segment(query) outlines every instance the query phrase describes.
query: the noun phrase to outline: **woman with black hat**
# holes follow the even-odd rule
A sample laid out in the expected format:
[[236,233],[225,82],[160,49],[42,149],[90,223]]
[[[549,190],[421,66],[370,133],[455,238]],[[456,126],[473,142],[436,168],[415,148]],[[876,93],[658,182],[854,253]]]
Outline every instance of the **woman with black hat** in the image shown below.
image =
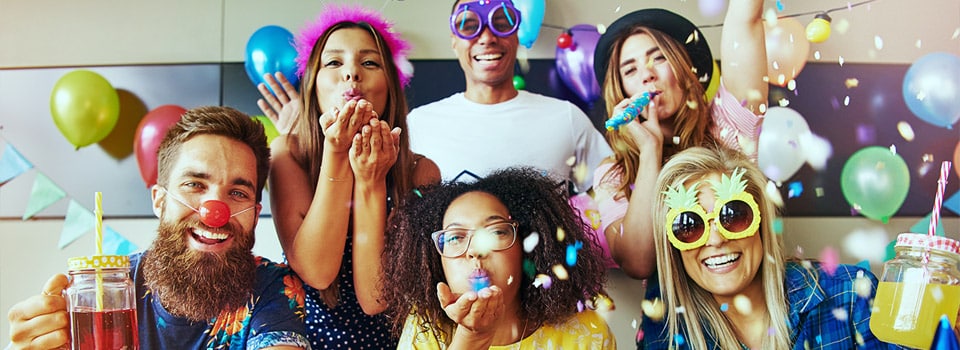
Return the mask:
[[[700,30],[684,17],[663,9],[645,9],[632,12],[616,20],[601,37],[595,52],[594,67],[597,78],[602,84],[608,114],[615,119],[632,105],[640,111],[636,119],[619,127],[609,128],[606,135],[615,153],[595,170],[594,185],[603,230],[612,257],[630,277],[649,278],[655,270],[652,212],[656,195],[654,184],[663,162],[671,155],[689,147],[712,144],[722,144],[755,158],[758,126],[767,96],[768,84],[764,79],[767,68],[762,17],[762,0],[731,0],[724,21],[721,39],[723,76],[722,83],[709,47]],[[646,107],[636,102],[645,99],[644,94],[653,95]]]

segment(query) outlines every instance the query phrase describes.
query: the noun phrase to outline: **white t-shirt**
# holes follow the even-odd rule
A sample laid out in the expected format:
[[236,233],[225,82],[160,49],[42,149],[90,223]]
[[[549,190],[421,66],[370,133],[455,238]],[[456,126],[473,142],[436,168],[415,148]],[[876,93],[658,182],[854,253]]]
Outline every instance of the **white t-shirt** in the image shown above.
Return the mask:
[[[593,171],[603,158],[613,154],[605,139],[581,110],[570,102],[521,90],[515,98],[496,104],[481,104],[469,101],[462,92],[415,109],[408,114],[409,139],[412,151],[426,156],[437,164],[444,181],[451,181],[465,170],[482,177],[496,170],[513,166],[529,166],[543,170],[557,179],[573,179],[579,192],[585,191],[593,182]],[[474,181],[470,175],[463,175],[457,181]]]

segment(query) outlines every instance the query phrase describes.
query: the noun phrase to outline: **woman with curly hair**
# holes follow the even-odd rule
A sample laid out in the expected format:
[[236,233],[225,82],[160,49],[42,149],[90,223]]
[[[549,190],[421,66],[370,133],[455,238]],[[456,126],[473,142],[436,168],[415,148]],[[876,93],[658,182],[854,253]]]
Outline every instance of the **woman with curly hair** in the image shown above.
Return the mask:
[[590,309],[581,310],[583,303],[600,291],[604,281],[604,269],[599,245],[586,231],[585,224],[568,203],[565,188],[537,171],[527,168],[513,168],[496,172],[473,183],[447,183],[428,187],[394,211],[391,217],[383,258],[382,296],[392,318],[393,332],[400,335],[399,348],[452,349],[543,348],[549,345],[569,349],[616,349],[615,341],[604,320]]

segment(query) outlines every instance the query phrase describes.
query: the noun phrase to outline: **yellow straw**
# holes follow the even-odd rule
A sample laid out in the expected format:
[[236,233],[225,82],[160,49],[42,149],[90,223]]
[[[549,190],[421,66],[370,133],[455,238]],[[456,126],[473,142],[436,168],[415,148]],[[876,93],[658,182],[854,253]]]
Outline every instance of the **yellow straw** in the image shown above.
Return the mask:
[[[95,210],[96,220],[96,256],[102,256],[103,235],[102,214],[103,213],[102,206],[102,192],[96,192],[95,197],[96,206]],[[103,282],[102,275],[99,264],[96,269],[96,279],[97,311],[103,311]]]

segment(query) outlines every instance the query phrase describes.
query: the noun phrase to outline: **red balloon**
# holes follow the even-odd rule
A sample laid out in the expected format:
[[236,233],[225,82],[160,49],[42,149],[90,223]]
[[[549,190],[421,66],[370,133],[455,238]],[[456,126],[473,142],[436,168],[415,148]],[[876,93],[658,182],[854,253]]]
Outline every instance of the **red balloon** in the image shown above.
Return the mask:
[[182,114],[186,112],[184,108],[174,105],[163,105],[147,113],[140,122],[135,135],[134,146],[134,151],[140,171],[141,176],[148,188],[157,183],[157,163],[157,153],[160,145],[167,131],[173,125],[180,120]]
[[565,49],[571,47],[573,43],[573,39],[570,33],[565,32],[561,34],[560,34],[557,39],[557,47],[563,49]]
[[231,216],[229,207],[224,202],[217,200],[208,200],[201,204],[199,211],[200,218],[203,223],[209,226],[216,228],[224,226],[229,220]]

